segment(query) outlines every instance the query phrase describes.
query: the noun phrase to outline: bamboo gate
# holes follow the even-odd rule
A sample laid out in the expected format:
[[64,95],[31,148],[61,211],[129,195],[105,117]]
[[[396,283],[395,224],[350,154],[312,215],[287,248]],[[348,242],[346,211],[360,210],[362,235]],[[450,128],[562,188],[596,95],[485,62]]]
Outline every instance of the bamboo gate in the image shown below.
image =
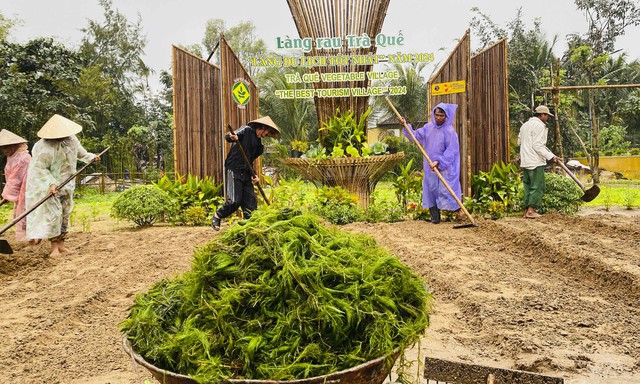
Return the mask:
[[[247,72],[222,35],[220,41],[220,66],[212,64],[174,45],[172,50],[174,122],[174,165],[177,174],[182,175],[189,173],[201,178],[209,176],[219,183],[224,181],[224,158],[231,145],[224,140],[227,123],[235,129],[258,117],[258,90]],[[245,105],[238,104],[233,97],[234,86],[240,82],[246,85],[249,97]]]
[[[319,56],[326,55],[343,58],[332,63],[310,67],[309,71],[321,74],[332,73],[370,72],[373,68],[373,59],[377,49],[375,43],[367,48],[349,46],[345,36],[361,36],[366,33],[369,37],[374,38],[380,33],[390,0],[287,0],[288,4],[298,31],[300,38],[311,38],[313,42],[312,48],[305,56]],[[304,177],[318,185],[341,186],[358,196],[358,202],[361,207],[368,206],[371,193],[382,176],[405,157],[401,154],[374,156],[367,158],[354,157],[330,159],[284,159],[283,163],[294,169]],[[314,98],[318,119],[320,125],[334,116],[337,110],[341,112],[353,111],[357,121],[369,107],[369,97],[354,96],[351,92],[349,96],[337,97],[318,97],[317,93]],[[370,82],[366,76],[362,80],[317,82],[312,84],[316,91],[338,88],[367,88]],[[330,50],[325,50],[315,44],[317,38],[342,38],[342,47]]]
[[458,104],[458,110],[454,126],[460,142],[460,176],[463,195],[471,196],[471,176],[481,171],[488,172],[495,163],[509,161],[509,129],[507,44],[505,39],[471,57],[470,44],[470,31],[467,30],[439,71],[435,73],[429,81],[429,91],[436,84],[464,80],[466,84],[466,92],[438,95],[428,94],[429,111],[440,102]]
[[[287,0],[290,9],[300,38],[312,38],[314,43],[312,49],[306,56],[319,56],[329,54],[333,56],[357,56],[372,55],[376,53],[376,47],[374,43],[368,48],[349,48],[344,37],[351,35],[360,36],[364,33],[373,38],[381,32],[382,26],[390,0]],[[315,103],[318,119],[321,124],[333,116],[338,108],[341,112],[353,111],[358,119],[369,107],[368,97],[335,97],[319,98],[315,96]],[[310,72],[327,73],[354,72],[369,72],[373,69],[373,64],[363,65],[353,60],[347,62],[309,68]],[[370,84],[366,76],[363,80],[344,82],[322,82],[314,83],[314,89],[343,88],[365,88]],[[315,40],[320,37],[343,37],[343,44],[340,49],[328,51],[316,47]]]

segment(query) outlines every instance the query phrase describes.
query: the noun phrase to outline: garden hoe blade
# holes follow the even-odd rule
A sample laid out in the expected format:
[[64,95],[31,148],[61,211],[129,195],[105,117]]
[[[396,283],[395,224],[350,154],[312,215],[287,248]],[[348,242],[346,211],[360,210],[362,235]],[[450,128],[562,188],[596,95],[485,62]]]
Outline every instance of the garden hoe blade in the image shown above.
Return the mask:
[[586,190],[584,190],[584,195],[580,199],[586,202],[589,202],[593,200],[599,195],[600,191],[600,189],[598,185],[593,185],[592,187]]
[[458,229],[474,227],[478,227],[478,224],[477,224],[474,219],[474,222],[469,224],[465,224],[459,225],[453,227],[454,229]]
[[589,202],[595,199],[600,193],[600,189],[598,185],[594,184],[591,188],[587,189],[583,183],[569,170],[563,162],[559,161],[557,163],[576,183],[583,191],[584,193],[580,200],[587,202]]
[[0,239],[0,253],[5,254],[13,254],[13,251],[10,245],[7,240],[3,239]]

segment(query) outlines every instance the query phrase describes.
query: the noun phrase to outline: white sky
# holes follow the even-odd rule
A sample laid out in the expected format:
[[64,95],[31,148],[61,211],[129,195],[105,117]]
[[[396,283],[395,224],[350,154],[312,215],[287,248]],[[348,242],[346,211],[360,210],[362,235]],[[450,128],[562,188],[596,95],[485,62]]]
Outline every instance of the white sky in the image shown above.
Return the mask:
[[[495,23],[502,27],[515,17],[518,8],[522,8],[523,18],[527,20],[541,19],[541,26],[549,41],[557,34],[559,39],[554,53],[561,54],[566,48],[566,34],[586,32],[586,22],[584,16],[576,10],[573,0],[539,0],[535,1],[513,0],[452,0],[435,4],[426,0],[391,0],[381,33],[394,36],[401,30],[406,40],[402,53],[434,52],[436,63],[445,59],[456,44],[456,40],[464,34],[473,15],[469,10],[474,6],[490,16]],[[257,33],[271,49],[276,49],[276,37],[299,37],[286,0],[179,0],[112,0],[114,8],[125,14],[130,22],[135,22],[139,13],[147,40],[145,61],[157,74],[161,69],[169,70],[171,62],[171,45],[202,43],[206,21],[210,19],[224,19],[228,28],[249,19],[256,27]],[[21,43],[38,36],[51,36],[71,47],[77,47],[82,36],[80,29],[86,26],[89,19],[103,22],[102,11],[97,0],[0,0],[0,11],[6,17],[22,20],[22,25],[14,28],[10,38]],[[617,48],[625,51],[630,59],[640,59],[640,27],[628,28],[626,34],[617,40]],[[379,49],[378,53],[393,53],[398,51],[385,52]],[[472,35],[472,49],[476,48]]]

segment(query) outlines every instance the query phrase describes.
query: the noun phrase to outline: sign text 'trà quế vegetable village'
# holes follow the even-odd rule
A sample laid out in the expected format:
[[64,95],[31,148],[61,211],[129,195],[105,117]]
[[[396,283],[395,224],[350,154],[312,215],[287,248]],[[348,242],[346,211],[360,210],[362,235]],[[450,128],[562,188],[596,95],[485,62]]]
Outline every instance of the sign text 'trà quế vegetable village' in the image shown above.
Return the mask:
[[[416,63],[428,63],[434,61],[434,53],[414,53],[410,54],[397,52],[392,54],[356,54],[348,55],[331,53],[342,49],[345,45],[349,49],[369,48],[373,46],[380,47],[402,47],[404,43],[404,38],[401,31],[397,36],[390,36],[380,33],[373,39],[364,34],[360,36],[349,35],[344,38],[339,37],[301,38],[277,37],[276,44],[278,49],[298,50],[305,54],[311,52],[315,48],[316,55],[310,56],[303,55],[286,57],[282,56],[263,57],[250,59],[250,64],[255,67],[292,67],[315,68],[332,66],[371,65],[383,63],[395,64]],[[400,74],[396,71],[348,72],[331,73],[317,72],[311,72],[302,74],[295,72],[285,74],[286,82],[290,84],[301,84],[301,88],[275,90],[275,95],[282,99],[346,97],[354,96],[359,97],[381,95],[388,91],[390,95],[399,95],[406,94],[406,87],[384,85],[398,79]],[[310,84],[325,83],[339,83],[358,82],[368,80],[372,86],[364,87],[318,87],[314,89]]]

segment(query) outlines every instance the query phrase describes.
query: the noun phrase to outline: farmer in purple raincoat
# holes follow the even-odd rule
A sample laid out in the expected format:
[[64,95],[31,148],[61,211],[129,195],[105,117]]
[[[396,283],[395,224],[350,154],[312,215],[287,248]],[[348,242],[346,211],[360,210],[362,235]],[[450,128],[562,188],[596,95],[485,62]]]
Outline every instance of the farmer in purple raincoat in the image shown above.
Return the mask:
[[[431,160],[433,165],[441,174],[458,198],[461,199],[460,169],[460,157],[458,137],[453,126],[453,122],[457,108],[456,104],[439,103],[431,112],[431,120],[421,128],[412,132]],[[423,208],[429,208],[432,223],[436,224],[440,222],[440,210],[457,211],[459,217],[461,212],[458,204],[430,166],[426,159],[423,159],[423,167],[424,171],[422,204]],[[409,133],[403,131],[404,135],[410,139]],[[403,118],[400,123],[405,123]],[[407,126],[412,129],[411,125]]]

